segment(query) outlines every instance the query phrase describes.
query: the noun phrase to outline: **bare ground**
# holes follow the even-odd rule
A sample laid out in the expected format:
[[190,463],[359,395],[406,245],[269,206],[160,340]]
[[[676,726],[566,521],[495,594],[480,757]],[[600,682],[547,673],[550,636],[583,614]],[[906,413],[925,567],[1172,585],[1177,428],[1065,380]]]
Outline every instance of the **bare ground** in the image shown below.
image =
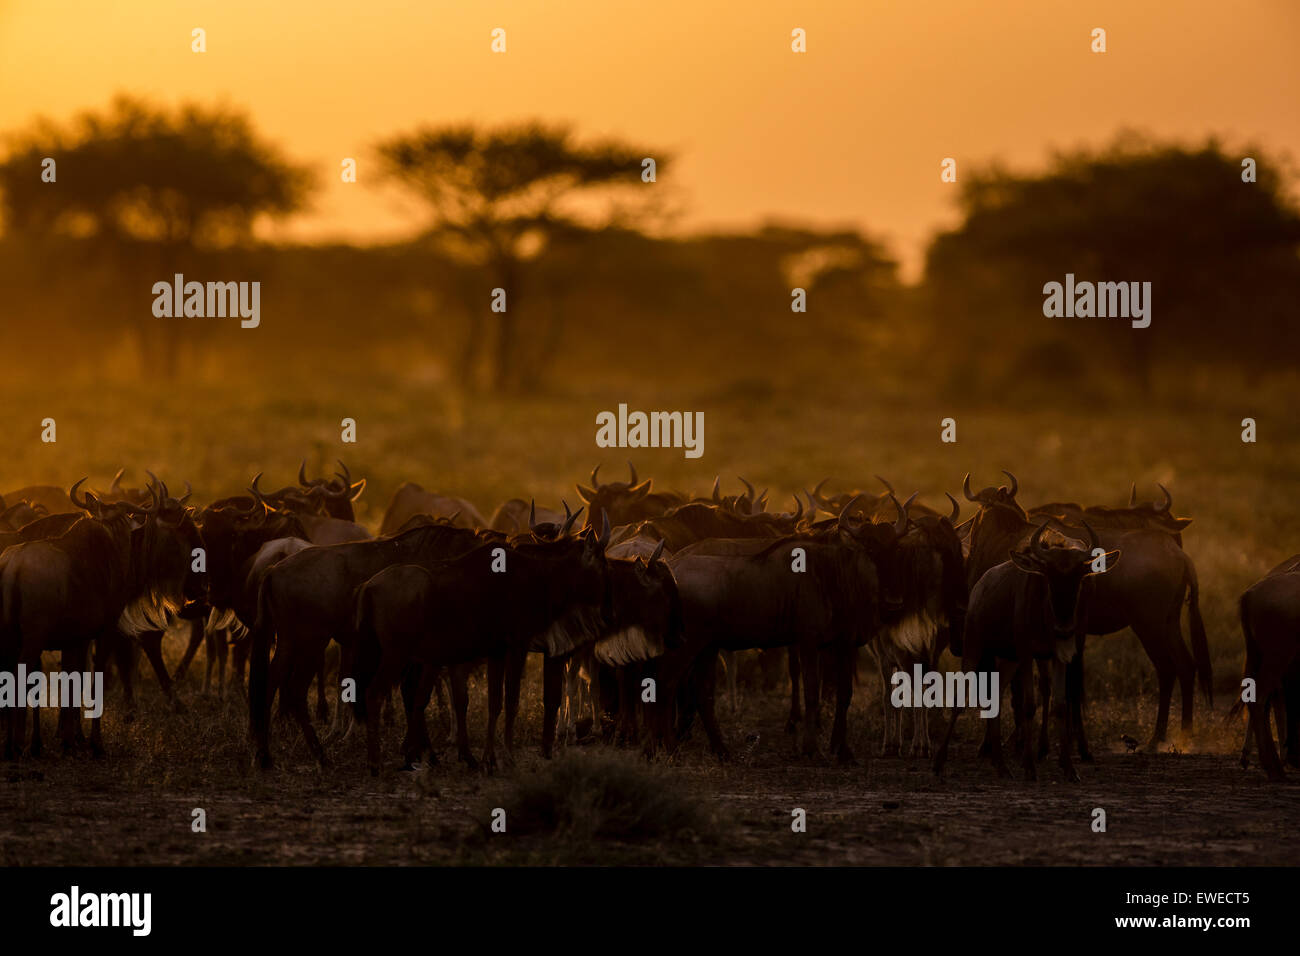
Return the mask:
[[[784,733],[784,699],[779,693],[744,695],[736,715],[723,699],[719,708],[736,758],[721,766],[693,739],[674,758],[652,764],[649,786],[672,785],[698,802],[705,822],[696,829],[631,840],[582,838],[566,831],[541,835],[493,834],[487,826],[493,806],[504,806],[510,819],[511,783],[544,768],[536,749],[540,711],[535,692],[525,705],[518,767],[495,775],[469,772],[446,750],[439,765],[410,773],[396,770],[397,727],[386,731],[388,769],[377,780],[365,773],[362,733],[326,741],[334,764],[322,773],[310,762],[294,728],[276,723],[277,768],[266,774],[250,769],[243,702],[191,694],[184,713],[169,712],[153,687],[147,687],[139,718],[130,723],[104,719],[110,755],[104,760],[57,755],[0,766],[0,865],[299,865],[695,864],[728,865],[1276,865],[1293,863],[1300,845],[1294,826],[1300,793],[1295,784],[1269,785],[1257,767],[1240,768],[1241,723],[1198,709],[1197,732],[1151,754],[1125,752],[1121,732],[1146,740],[1155,708],[1151,697],[1097,702],[1088,718],[1097,762],[1080,766],[1082,784],[1064,784],[1053,755],[1041,764],[1037,783],[1015,777],[999,781],[986,761],[975,759],[976,720],[964,717],[944,780],[934,778],[928,760],[877,756],[880,715],[874,694],[864,688],[855,701],[851,738],[859,764],[845,767],[795,755],[794,741]],[[583,759],[610,759],[613,747],[594,743],[570,747]],[[807,810],[807,832],[791,832],[792,810]],[[481,701],[470,714],[477,748],[483,731]],[[206,832],[192,832],[194,808],[206,811]],[[1094,809],[1106,811],[1106,832],[1093,832]]]

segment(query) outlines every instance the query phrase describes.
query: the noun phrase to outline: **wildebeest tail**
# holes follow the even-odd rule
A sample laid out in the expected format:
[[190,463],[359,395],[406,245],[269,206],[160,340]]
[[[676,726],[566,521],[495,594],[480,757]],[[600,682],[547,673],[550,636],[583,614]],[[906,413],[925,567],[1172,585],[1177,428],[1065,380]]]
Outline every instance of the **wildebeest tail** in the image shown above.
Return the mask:
[[1195,569],[1190,559],[1185,559],[1185,574],[1188,585],[1189,624],[1194,661],[1200,685],[1209,706],[1213,709],[1212,686],[1213,680],[1211,663],[1206,632],[1199,607],[1198,594],[1199,587]]
[[[1253,632],[1250,622],[1247,605],[1248,592],[1239,599],[1239,616],[1245,643],[1245,662],[1243,679],[1257,676],[1254,672],[1257,668],[1256,646]],[[1246,705],[1240,694],[1230,710],[1229,715],[1235,717]]]
[[271,695],[269,685],[270,647],[274,626],[273,615],[270,609],[273,575],[268,574],[263,579],[259,588],[256,618],[252,630],[252,646],[249,667],[249,690],[250,730],[256,740],[260,743],[268,732]]
[[357,719],[363,722],[366,718],[366,692],[377,665],[378,638],[374,631],[373,595],[367,584],[363,584],[353,592],[354,617],[352,623],[355,634],[354,645],[356,652],[353,667],[355,683],[355,698],[352,705]]

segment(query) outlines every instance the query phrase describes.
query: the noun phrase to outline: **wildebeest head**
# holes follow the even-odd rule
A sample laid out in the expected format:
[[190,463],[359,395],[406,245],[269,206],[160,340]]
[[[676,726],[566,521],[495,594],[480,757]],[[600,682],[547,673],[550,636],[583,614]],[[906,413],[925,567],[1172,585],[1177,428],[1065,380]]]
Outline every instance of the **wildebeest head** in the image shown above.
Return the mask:
[[952,496],[947,495],[953,507],[950,516],[936,516],[925,514],[913,516],[909,513],[912,534],[919,536],[925,544],[940,559],[942,587],[941,599],[948,619],[953,646],[961,646],[961,637],[969,595],[963,551],[956,525],[960,512],[960,506]]
[[342,460],[338,461],[341,471],[335,473],[334,477],[308,479],[305,472],[305,461],[301,462],[298,477],[299,484],[306,492],[306,499],[317,503],[321,511],[327,516],[355,522],[355,514],[352,504],[364,490],[366,483],[364,478],[357,482],[352,482],[350,472]]
[[1025,515],[1023,508],[1014,500],[1018,490],[1018,482],[1014,475],[1008,471],[1004,470],[1011,482],[1010,486],[986,487],[976,494],[971,491],[969,473],[965,478],[963,484],[963,492],[968,501],[977,502],[986,507],[1002,506],[1012,509],[1023,519]]
[[611,527],[619,526],[663,514],[669,505],[681,502],[680,496],[651,495],[651,478],[639,483],[635,468],[629,460],[630,480],[626,482],[597,483],[598,465],[591,472],[591,489],[581,485],[576,486],[579,494],[586,503],[588,511],[585,527],[596,528],[601,527],[602,515],[607,517]]
[[[881,608],[887,615],[901,610],[903,606],[903,582],[898,559],[898,544],[908,528],[906,506],[893,499],[898,518],[892,523],[876,522],[854,517],[862,495],[845,504],[836,522],[836,527],[841,540],[864,550],[875,564],[881,592]],[[913,499],[914,495],[907,500],[909,505]]]
[[529,530],[536,537],[540,539],[555,539],[564,537],[568,535],[577,519],[584,509],[580,507],[576,512],[572,512],[563,498],[562,503],[565,513],[565,520],[561,523],[547,521],[538,523],[536,519],[535,500],[530,500],[529,523]]
[[[1031,575],[1038,575],[1045,579],[1046,606],[1042,609],[1045,623],[1057,641],[1076,638],[1085,622],[1080,619],[1081,595],[1087,578],[1093,575],[1093,551],[1099,546],[1095,531],[1085,522],[1085,527],[1089,535],[1089,546],[1085,549],[1077,547],[1077,542],[1061,536],[1060,543],[1045,545],[1041,539],[1050,521],[1043,520],[1025,548],[1011,551],[1010,560],[1015,567]],[[1119,561],[1121,551],[1105,552],[1103,567],[1109,570]]]
[[37,520],[48,515],[48,510],[38,502],[34,504],[26,500],[20,500],[4,508],[0,515],[0,530],[16,531]]
[[232,608],[241,583],[240,570],[243,564],[266,542],[277,538],[301,536],[304,532],[294,515],[273,508],[257,489],[257,477],[250,488],[252,496],[246,505],[231,498],[204,509],[199,517],[200,533],[206,553],[208,598],[213,607]]

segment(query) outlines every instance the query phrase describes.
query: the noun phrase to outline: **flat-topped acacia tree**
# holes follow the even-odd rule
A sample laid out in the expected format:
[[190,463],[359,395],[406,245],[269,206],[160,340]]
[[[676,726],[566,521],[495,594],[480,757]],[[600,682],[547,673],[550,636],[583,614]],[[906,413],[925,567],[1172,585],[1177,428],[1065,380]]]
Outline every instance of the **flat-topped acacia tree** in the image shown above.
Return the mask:
[[[287,161],[256,133],[247,117],[237,111],[187,104],[171,112],[132,97],[116,97],[107,110],[84,112],[64,126],[40,119],[12,137],[0,165],[0,208],[6,230],[33,242],[77,240],[84,262],[51,255],[52,268],[98,268],[110,274],[110,282],[130,281],[128,290],[112,289],[112,297],[123,303],[122,316],[139,329],[146,364],[167,374],[175,372],[180,341],[203,335],[210,327],[201,322],[161,320],[151,315],[149,287],[196,263],[198,254],[249,245],[259,217],[282,217],[301,208],[313,181],[306,170]],[[41,180],[46,157],[56,161],[54,182]]]
[[[486,356],[487,381],[499,391],[523,391],[538,384],[542,365],[555,353],[545,342],[524,347],[525,339],[543,333],[547,342],[559,344],[554,328],[545,333],[521,325],[520,319],[540,316],[544,304],[528,304],[522,293],[526,264],[557,242],[576,239],[605,224],[629,225],[634,217],[650,215],[657,207],[657,187],[642,180],[643,159],[654,158],[658,174],[668,161],[664,153],[613,141],[577,143],[567,127],[528,122],[487,130],[461,125],[424,128],[383,141],[377,147],[383,173],[421,198],[433,216],[426,237],[492,284],[463,294],[472,320],[456,370],[463,384],[472,386],[486,341],[476,330],[476,315],[491,323],[491,344]],[[490,311],[490,289],[506,290],[506,311]]]

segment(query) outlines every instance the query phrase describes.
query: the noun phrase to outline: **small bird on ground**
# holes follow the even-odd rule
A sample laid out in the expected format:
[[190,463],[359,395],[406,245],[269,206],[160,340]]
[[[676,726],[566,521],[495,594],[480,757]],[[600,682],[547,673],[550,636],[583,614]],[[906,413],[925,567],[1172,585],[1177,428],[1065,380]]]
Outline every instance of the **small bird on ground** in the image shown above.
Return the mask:
[[1126,734],[1121,735],[1121,739],[1126,746],[1129,753],[1135,752],[1139,745],[1139,741]]

